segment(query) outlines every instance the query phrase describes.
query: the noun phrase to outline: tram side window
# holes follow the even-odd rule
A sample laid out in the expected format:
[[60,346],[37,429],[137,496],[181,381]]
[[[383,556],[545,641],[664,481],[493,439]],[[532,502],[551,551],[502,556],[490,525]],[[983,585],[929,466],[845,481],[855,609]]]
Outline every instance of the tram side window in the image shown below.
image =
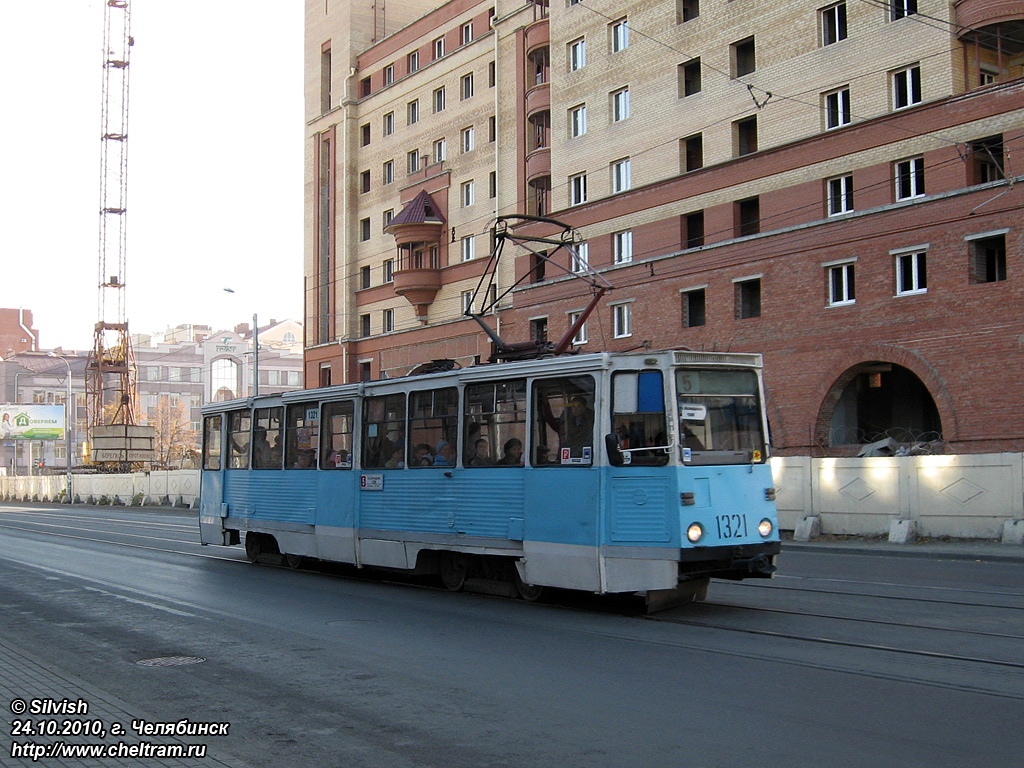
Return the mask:
[[316,402],[288,405],[285,429],[285,467],[295,469],[316,469],[316,453],[318,442],[319,418],[319,409]]
[[352,469],[352,442],[354,415],[354,405],[352,401],[326,402],[322,408],[322,456],[321,469]]
[[752,371],[702,370],[687,370],[676,371],[676,384],[680,425],[680,447],[684,463],[705,464],[733,464],[754,462],[758,463],[767,460],[766,442],[763,430],[757,375]]
[[[367,398],[364,402],[361,467],[371,469],[393,468],[397,466],[396,454],[404,454],[405,432],[405,394],[394,394],[384,396]],[[389,467],[388,462],[395,462]]]
[[623,455],[625,465],[656,466],[667,464],[669,456],[666,451],[668,443],[664,393],[664,379],[661,371],[653,370],[618,372],[612,377],[612,423],[620,450],[629,452]]
[[457,461],[458,451],[457,427],[458,415],[458,390],[454,387],[442,389],[410,393],[409,438],[407,449],[409,467],[444,466],[454,466]]
[[524,463],[524,448],[526,444],[526,380],[516,380],[467,386],[465,393],[465,466],[470,467],[521,467]]
[[534,413],[534,426],[531,438],[531,463],[535,466],[553,465],[566,466],[589,466],[593,463],[594,447],[594,409],[595,387],[593,378],[589,376],[577,376],[538,380],[533,383]]
[[254,414],[255,421],[253,430],[252,465],[254,469],[280,469],[282,465],[282,442],[281,425],[283,408],[279,407],[255,409]]
[[228,469],[249,469],[249,456],[251,421],[251,413],[247,411],[235,411],[228,414],[229,460]]
[[203,470],[221,470],[222,438],[221,432],[222,420],[222,415],[206,416],[204,422],[203,453]]

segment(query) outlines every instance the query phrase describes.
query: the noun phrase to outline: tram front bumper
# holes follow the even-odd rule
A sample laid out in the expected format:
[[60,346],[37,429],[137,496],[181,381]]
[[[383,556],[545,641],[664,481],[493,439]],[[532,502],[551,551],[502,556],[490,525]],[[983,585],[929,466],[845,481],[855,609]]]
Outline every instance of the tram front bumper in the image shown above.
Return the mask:
[[680,581],[706,577],[737,580],[747,578],[770,578],[776,570],[774,558],[781,550],[781,541],[719,547],[696,547],[680,550],[679,573]]

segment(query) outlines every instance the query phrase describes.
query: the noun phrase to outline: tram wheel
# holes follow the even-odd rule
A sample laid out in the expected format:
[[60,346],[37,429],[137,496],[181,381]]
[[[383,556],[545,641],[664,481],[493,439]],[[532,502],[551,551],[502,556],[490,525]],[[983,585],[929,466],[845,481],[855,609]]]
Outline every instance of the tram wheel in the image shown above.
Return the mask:
[[286,565],[292,569],[300,569],[304,563],[304,559],[303,555],[287,554],[284,557]]
[[260,555],[264,550],[264,547],[261,534],[251,532],[247,532],[245,538],[245,550],[247,558],[251,563],[257,563]]
[[522,579],[517,568],[513,567],[513,578],[516,589],[519,595],[524,601],[531,602],[537,601],[545,594],[545,586],[526,584]]
[[451,591],[460,591],[464,586],[468,571],[469,561],[467,556],[461,553],[445,552],[440,555],[439,568],[442,581],[447,589]]

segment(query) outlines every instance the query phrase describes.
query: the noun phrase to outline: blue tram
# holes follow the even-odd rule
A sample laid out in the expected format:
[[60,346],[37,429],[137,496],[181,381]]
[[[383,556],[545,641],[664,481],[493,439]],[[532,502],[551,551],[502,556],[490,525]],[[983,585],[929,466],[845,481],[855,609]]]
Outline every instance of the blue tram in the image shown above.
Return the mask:
[[329,387],[205,405],[200,523],[203,544],[241,544],[252,561],[276,559],[295,565],[303,558],[439,574],[448,588],[458,590],[475,580],[499,581],[531,600],[545,587],[645,595],[651,605],[703,598],[710,578],[771,577],[780,547],[758,354],[667,351],[591,354],[479,366],[397,379]]

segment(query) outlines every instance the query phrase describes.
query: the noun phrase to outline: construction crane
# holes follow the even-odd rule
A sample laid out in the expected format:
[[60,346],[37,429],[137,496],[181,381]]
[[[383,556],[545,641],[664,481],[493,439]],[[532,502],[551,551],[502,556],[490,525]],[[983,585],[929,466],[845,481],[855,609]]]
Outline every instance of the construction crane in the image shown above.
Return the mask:
[[106,0],[104,12],[103,71],[102,83],[98,311],[98,320],[95,326],[93,348],[86,367],[86,397],[92,462],[122,466],[146,460],[146,434],[150,433],[148,447],[152,452],[152,428],[137,426],[137,369],[126,317],[125,297],[128,131],[130,53],[132,45],[130,0]]

